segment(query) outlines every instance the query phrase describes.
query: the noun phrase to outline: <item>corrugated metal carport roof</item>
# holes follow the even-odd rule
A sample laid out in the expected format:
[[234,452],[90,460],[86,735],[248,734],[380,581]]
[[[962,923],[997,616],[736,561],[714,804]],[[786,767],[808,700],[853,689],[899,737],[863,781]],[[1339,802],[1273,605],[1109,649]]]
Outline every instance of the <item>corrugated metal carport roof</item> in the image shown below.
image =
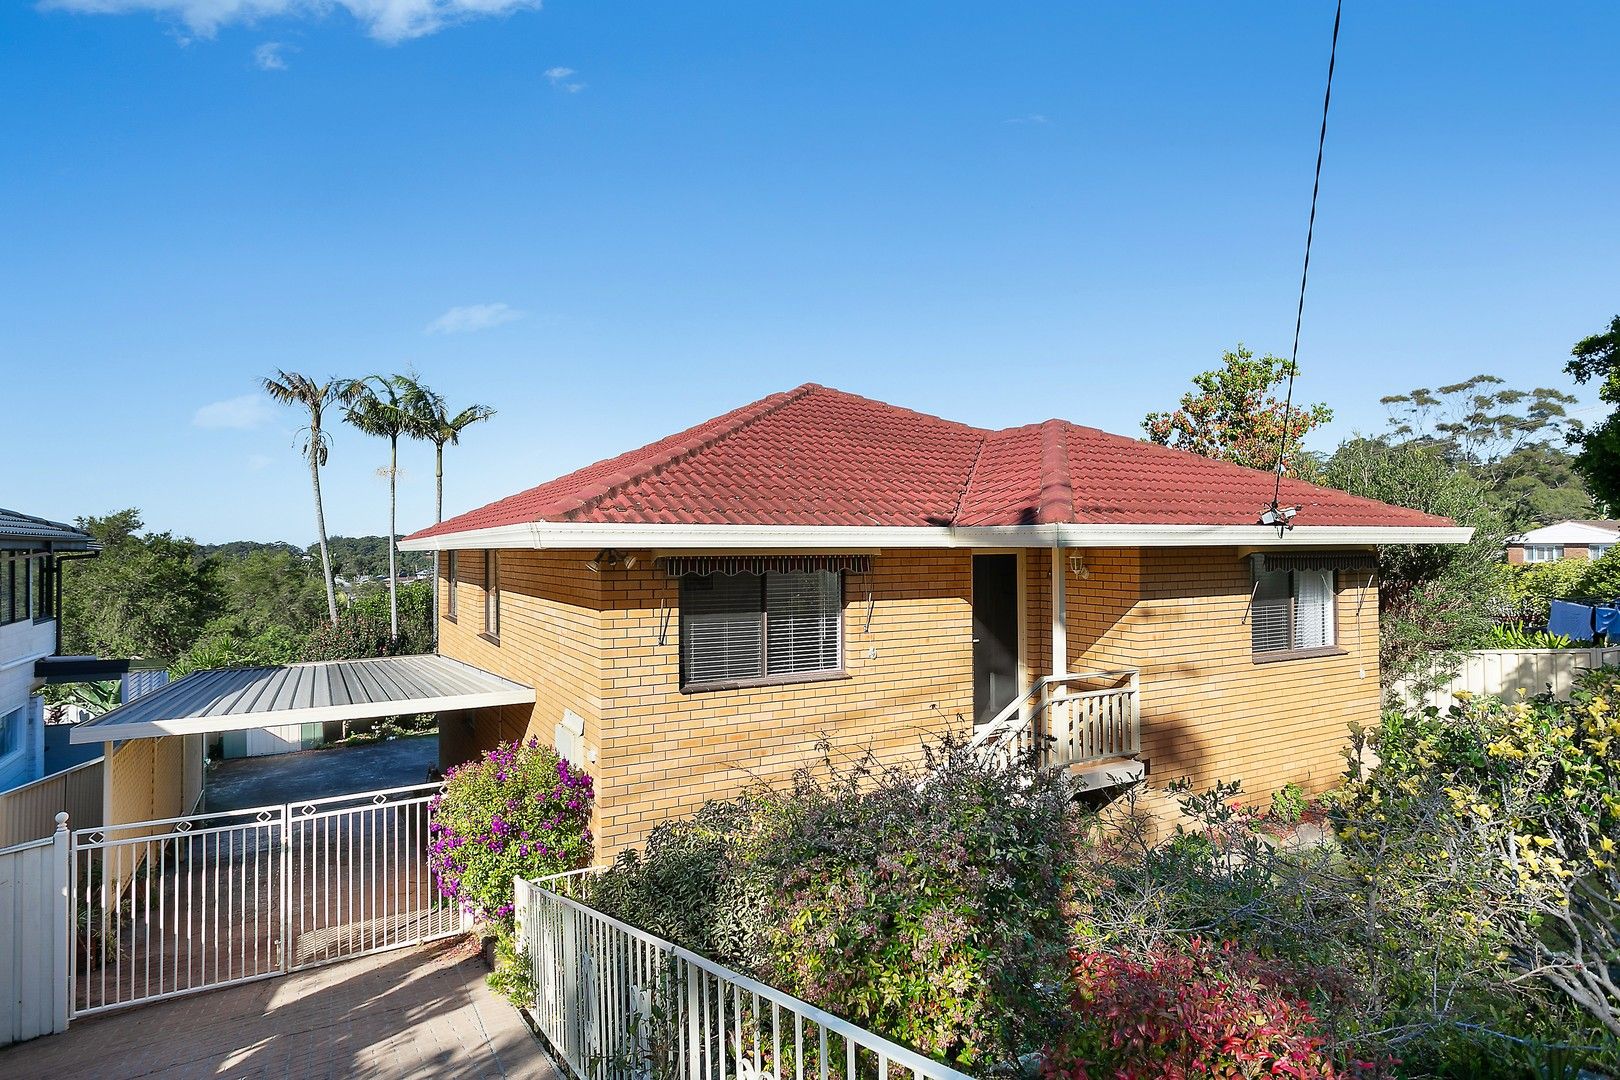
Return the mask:
[[535,690],[455,660],[434,654],[345,661],[330,661],[275,667],[240,667],[198,671],[76,727],[70,737],[75,744],[422,713],[431,713],[535,702]]

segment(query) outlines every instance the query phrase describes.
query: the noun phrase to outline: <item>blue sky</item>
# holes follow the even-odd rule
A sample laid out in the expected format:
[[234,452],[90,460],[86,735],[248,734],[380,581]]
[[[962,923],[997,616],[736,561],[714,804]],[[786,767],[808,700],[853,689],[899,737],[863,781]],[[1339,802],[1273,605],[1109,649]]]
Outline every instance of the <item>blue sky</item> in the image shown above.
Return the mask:
[[[357,375],[414,366],[455,403],[486,402],[501,410],[447,459],[447,511],[466,509],[774,391],[812,380],[977,424],[1001,426],[1060,416],[1129,434],[1235,342],[1282,353],[1289,346],[1332,7],[1326,0],[1256,4],[694,4],[493,0],[55,0],[0,5],[0,357],[12,454],[0,505],[61,518],[139,505],[150,523],[208,540],[313,538],[306,472],[293,449],[293,419],[247,396],[273,367]],[[1612,76],[1620,6],[1349,2],[1345,15],[1297,392],[1339,410],[1318,445],[1383,425],[1379,396],[1488,371],[1525,385],[1558,384],[1569,345],[1620,312],[1620,84]],[[383,444],[340,430],[326,476],[330,528],[346,535],[386,529]],[[432,460],[409,449],[402,479],[402,528],[432,520]]]

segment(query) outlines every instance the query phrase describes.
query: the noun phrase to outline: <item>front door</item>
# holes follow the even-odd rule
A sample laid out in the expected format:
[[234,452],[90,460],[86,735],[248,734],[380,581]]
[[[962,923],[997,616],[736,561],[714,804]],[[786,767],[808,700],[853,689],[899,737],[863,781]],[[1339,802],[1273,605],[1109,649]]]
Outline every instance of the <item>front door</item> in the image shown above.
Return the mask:
[[1018,665],[1018,558],[1016,554],[973,555],[973,632],[974,724],[985,724],[1017,697],[1019,690]]

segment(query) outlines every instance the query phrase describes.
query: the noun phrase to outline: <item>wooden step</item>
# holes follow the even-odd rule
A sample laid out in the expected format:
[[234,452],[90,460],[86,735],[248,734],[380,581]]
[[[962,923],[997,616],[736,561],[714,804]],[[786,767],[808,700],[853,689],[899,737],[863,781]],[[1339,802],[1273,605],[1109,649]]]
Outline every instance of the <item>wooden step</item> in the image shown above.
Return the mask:
[[1103,760],[1073,764],[1067,767],[1068,774],[1076,780],[1081,791],[1088,791],[1115,786],[1121,786],[1141,780],[1145,774],[1145,768],[1142,762],[1134,758],[1118,757]]

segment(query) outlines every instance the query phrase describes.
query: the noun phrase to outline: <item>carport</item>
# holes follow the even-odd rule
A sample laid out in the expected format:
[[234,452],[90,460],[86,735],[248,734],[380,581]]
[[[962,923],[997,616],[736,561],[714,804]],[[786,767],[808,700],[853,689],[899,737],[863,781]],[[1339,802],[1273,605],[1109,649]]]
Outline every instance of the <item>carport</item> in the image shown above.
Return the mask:
[[107,744],[104,823],[72,831],[69,893],[77,939],[72,1010],[78,1016],[296,971],[339,960],[453,935],[464,930],[463,911],[437,889],[427,857],[433,833],[437,782],[324,795],[300,794],[293,783],[271,791],[270,804],[192,813],[201,790],[202,741],[209,732],[533,704],[535,690],[447,657],[428,655],[198,671],[77,727],[72,742]]
[[202,791],[203,738],[217,732],[379,718],[404,714],[445,713],[535,702],[535,690],[465,663],[435,654],[317,662],[280,666],[222,668],[197,671],[78,726],[71,733],[72,744],[106,743],[102,824],[111,825],[179,816],[194,811]]

